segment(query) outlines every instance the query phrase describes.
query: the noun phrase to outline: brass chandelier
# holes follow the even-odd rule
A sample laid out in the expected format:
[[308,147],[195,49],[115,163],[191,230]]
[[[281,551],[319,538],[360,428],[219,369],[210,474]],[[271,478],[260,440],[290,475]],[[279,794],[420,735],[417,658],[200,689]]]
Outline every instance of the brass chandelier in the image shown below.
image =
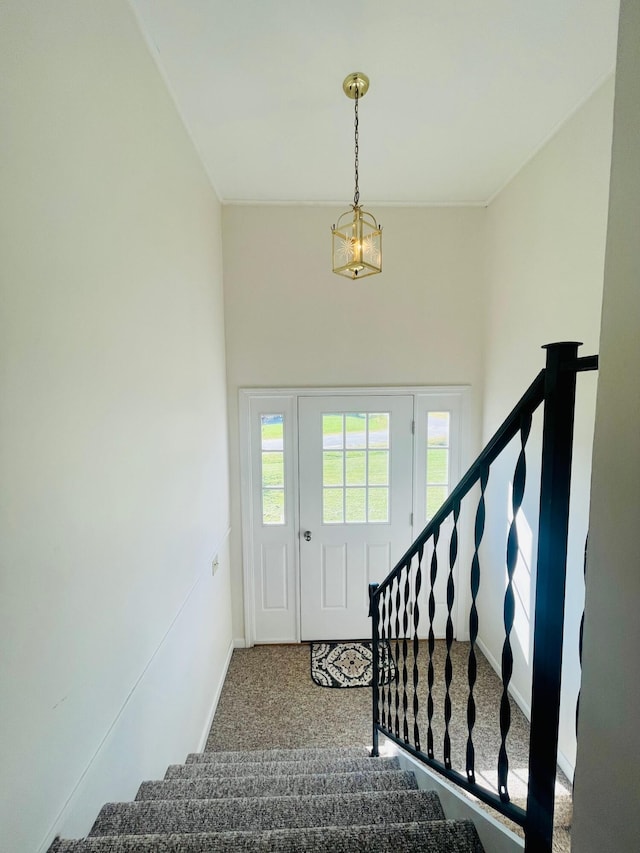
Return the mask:
[[361,72],[354,72],[346,77],[343,83],[343,89],[346,95],[355,101],[354,111],[355,115],[354,127],[355,157],[355,182],[354,199],[350,209],[344,212],[332,227],[332,248],[333,272],[354,279],[358,279],[381,272],[382,268],[382,226],[378,224],[374,216],[359,205],[359,116],[358,111],[359,101],[369,89],[369,78]]

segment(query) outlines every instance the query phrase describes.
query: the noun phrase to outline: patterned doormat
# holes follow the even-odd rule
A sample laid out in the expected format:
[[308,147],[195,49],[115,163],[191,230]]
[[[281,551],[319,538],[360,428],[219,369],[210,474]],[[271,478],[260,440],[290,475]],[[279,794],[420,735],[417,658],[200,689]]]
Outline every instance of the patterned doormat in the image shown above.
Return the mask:
[[[311,643],[310,648],[311,670],[311,678],[318,686],[332,688],[371,687],[372,682],[372,641],[350,642],[341,642]],[[382,641],[379,645],[379,684],[386,684],[395,678],[396,669],[388,641]]]

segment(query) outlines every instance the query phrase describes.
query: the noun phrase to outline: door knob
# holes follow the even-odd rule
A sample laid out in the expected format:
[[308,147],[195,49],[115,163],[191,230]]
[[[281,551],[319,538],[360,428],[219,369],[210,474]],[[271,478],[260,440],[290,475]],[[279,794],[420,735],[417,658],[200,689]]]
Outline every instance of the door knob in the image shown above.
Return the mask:
[[305,540],[308,541],[310,541],[312,537],[311,531],[307,530],[308,531],[305,531],[303,535]]

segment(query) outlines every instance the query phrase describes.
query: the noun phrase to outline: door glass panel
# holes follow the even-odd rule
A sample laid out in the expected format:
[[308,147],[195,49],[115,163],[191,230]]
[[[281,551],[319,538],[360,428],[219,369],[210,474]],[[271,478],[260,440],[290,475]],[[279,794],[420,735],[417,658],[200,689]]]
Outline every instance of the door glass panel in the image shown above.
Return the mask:
[[263,483],[263,487],[277,487],[284,488],[284,463],[283,452],[277,451],[268,451],[262,453],[262,470],[263,474],[262,479]]
[[268,525],[281,525],[285,524],[284,504],[284,490],[276,489],[263,489],[262,495],[263,515],[263,524]]
[[322,428],[323,440],[323,450],[338,449],[342,449],[344,445],[343,441],[344,417],[342,414],[323,414],[323,424]]
[[284,457],[284,418],[283,413],[261,415],[261,470],[262,492],[262,523],[266,525],[285,525],[285,480]]
[[449,474],[450,462],[450,412],[428,412],[427,417],[426,486],[426,520],[430,520],[446,499],[449,493],[450,478]]
[[448,490],[446,486],[431,486],[427,488],[427,520],[431,519],[442,505],[448,496]]
[[282,414],[261,415],[261,430],[262,450],[284,450],[284,419]]
[[344,491],[342,488],[323,488],[323,523],[344,523],[344,509],[343,505]]
[[346,523],[362,523],[366,522],[366,494],[367,490],[364,488],[347,488],[345,497],[346,509]]
[[368,457],[368,481],[370,485],[389,485],[389,475],[388,471],[389,465],[389,452],[386,450],[374,450],[369,452]]
[[448,484],[448,448],[439,448],[429,448],[427,451],[427,462],[428,484]]
[[390,417],[389,413],[370,413],[368,416],[368,446],[371,448],[389,448],[389,433]]
[[429,412],[427,416],[428,418],[427,436],[428,446],[433,447],[435,446],[444,447],[449,447],[450,416],[450,412]]
[[346,484],[351,486],[354,485],[366,485],[366,463],[367,451],[358,451],[350,450],[346,452]]
[[367,444],[367,415],[363,413],[346,414],[346,447],[352,449],[366,448]]
[[388,488],[371,488],[368,492],[368,522],[388,522],[389,516],[389,506],[388,508],[389,497]]
[[324,413],[322,419],[323,523],[389,523],[389,445],[390,413],[353,412],[344,414]]
[[343,470],[344,454],[340,451],[325,451],[323,454],[323,486],[339,486],[343,485]]

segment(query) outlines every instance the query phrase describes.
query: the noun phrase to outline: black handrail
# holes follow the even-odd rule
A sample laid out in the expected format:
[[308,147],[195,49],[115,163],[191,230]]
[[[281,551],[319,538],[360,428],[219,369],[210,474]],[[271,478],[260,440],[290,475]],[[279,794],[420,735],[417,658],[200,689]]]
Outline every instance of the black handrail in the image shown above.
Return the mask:
[[[404,674],[408,651],[408,625],[407,612],[409,574],[413,559],[418,556],[418,588],[425,546],[433,537],[435,546],[443,523],[451,514],[457,520],[462,500],[479,481],[483,492],[477,518],[476,555],[484,524],[484,490],[491,465],[516,435],[521,434],[522,447],[514,480],[514,515],[507,547],[508,580],[504,606],[505,640],[502,665],[503,693],[500,711],[502,744],[498,761],[499,795],[476,783],[472,765],[467,767],[467,776],[453,769],[448,754],[448,737],[445,733],[445,764],[421,750],[417,732],[417,671],[414,659],[414,716],[416,720],[413,745],[409,740],[407,722],[407,678],[403,678],[404,737],[400,737],[396,712],[395,731],[391,731],[391,721],[380,725],[379,654],[373,654],[373,755],[377,755],[379,732],[459,786],[468,791],[524,828],[526,853],[551,853],[560,697],[571,462],[576,382],[576,374],[598,368],[598,355],[577,358],[578,342],[547,344],[547,363],[437,512],[381,584],[370,584],[370,610],[374,651],[382,641],[391,641],[391,590],[396,583],[396,626],[399,626],[400,580],[405,573],[403,634],[396,628],[396,657],[401,636]],[[511,717],[508,691],[513,661],[509,637],[513,624],[515,604],[512,583],[518,544],[515,519],[525,485],[525,446],[533,413],[543,401],[544,407],[537,563],[529,759],[529,786],[526,811],[510,802],[506,784],[508,761],[506,746]],[[384,617],[379,637],[380,599],[389,591],[389,636],[385,636]],[[454,589],[449,582],[447,597],[449,616],[447,628],[447,655],[452,643],[451,617]],[[474,640],[477,635],[476,588],[470,619],[473,623],[470,657],[475,670]],[[455,524],[450,555],[450,572],[457,557],[457,533]],[[414,612],[414,657],[417,651],[419,612]],[[433,607],[430,601],[430,666],[433,646]],[[469,674],[471,717],[475,712],[470,662]],[[447,729],[450,712],[448,672],[445,717]],[[467,763],[473,762],[473,744],[468,744]],[[399,678],[396,674],[396,710],[398,705]],[[470,741],[473,719],[469,724]]]
[[599,365],[599,356],[596,354],[594,355],[576,358],[574,362],[568,362],[561,368],[564,370],[573,370],[576,372],[585,372],[597,370]]

